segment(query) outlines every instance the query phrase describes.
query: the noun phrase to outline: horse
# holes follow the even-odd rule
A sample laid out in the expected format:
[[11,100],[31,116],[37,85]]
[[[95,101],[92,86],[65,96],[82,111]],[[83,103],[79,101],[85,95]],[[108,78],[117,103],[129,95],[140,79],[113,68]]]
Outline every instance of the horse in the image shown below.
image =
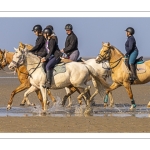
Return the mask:
[[[110,77],[111,75],[111,71],[103,66],[103,63],[97,64],[99,63],[96,63],[95,59],[91,59],[85,60],[83,58],[81,64],[83,61],[83,63],[91,66],[96,71],[98,76],[96,77],[101,78],[103,78],[106,82],[106,79]],[[113,107],[114,103],[111,91],[108,95],[110,102],[109,107]],[[72,105],[72,101],[70,96],[69,98],[69,102],[68,106],[71,106]],[[105,62],[105,65],[109,67],[109,66],[108,62]],[[104,107],[106,107],[109,105],[105,103],[104,102]],[[68,91],[66,90],[68,92],[69,92],[69,88]],[[109,87],[108,85],[107,89]],[[64,62],[63,60],[62,62]]]
[[[107,69],[104,69],[102,65],[102,63],[98,64],[95,61],[95,59],[90,59],[86,61],[82,59],[82,62],[79,63],[84,63],[89,65],[97,72],[98,78],[102,78],[101,77],[105,80],[109,77],[110,77],[110,75],[111,71]],[[80,91],[78,89],[71,86],[68,88],[66,87],[65,89],[67,94],[73,95],[72,94],[77,91],[80,95]],[[26,46],[28,50],[32,49],[33,46],[29,44],[25,44],[21,42],[19,42],[19,47],[17,47],[21,50],[25,49]],[[109,92],[110,105],[108,106],[112,107],[114,103],[113,100],[112,94],[110,93]],[[72,60],[68,59],[61,58],[61,62],[63,63],[67,63],[72,62]],[[72,105],[71,95],[70,97],[69,95],[68,100],[69,98],[69,102],[67,106],[67,107],[71,107]],[[62,105],[64,106],[66,102],[66,99],[62,101]],[[78,102],[81,106],[82,102],[82,101],[78,101]],[[108,62],[105,62],[107,66],[109,66]],[[88,91],[89,97],[90,95],[90,91]]]
[[[28,89],[31,85],[28,78],[28,72],[26,68],[26,66],[22,65],[23,66],[19,66],[16,70],[18,78],[20,82],[20,84],[16,89],[11,92],[11,96],[9,102],[8,100],[7,110],[11,109],[11,108],[13,101],[14,96],[18,93],[25,90],[26,89]],[[7,65],[9,65],[12,60],[14,53],[15,52],[10,52],[6,50],[1,50],[0,48],[0,70],[2,70],[6,72],[4,69]],[[38,97],[39,100],[42,101],[43,101],[42,95],[40,91],[41,90],[37,90],[36,93]],[[56,102],[56,100],[49,90],[48,92],[48,96],[49,95],[51,100],[54,102]],[[30,103],[29,99],[27,102],[28,107],[29,106],[32,106],[36,104]],[[25,102],[24,98],[20,104],[22,106],[24,106],[26,101]]]
[[[131,74],[124,69],[125,63],[125,57],[123,53],[120,50],[113,46],[108,42],[109,43],[103,43],[102,41],[102,47],[99,53],[99,54],[96,58],[96,62],[99,63],[105,60],[107,60],[109,63],[110,68],[112,72],[111,75],[113,82],[111,86],[106,90],[106,95],[104,101],[104,103],[107,103],[108,99],[108,93],[119,87],[123,85],[125,88],[131,101],[131,105],[130,110],[132,110],[137,107],[136,106],[135,100],[134,100],[132,91],[131,87],[131,83],[129,79],[130,75]],[[144,63],[146,70],[145,72],[139,74],[138,72],[137,75],[138,79],[133,82],[133,85],[140,84],[144,84],[150,81],[150,60],[146,61]],[[138,67],[138,64],[137,65]]]
[[[90,108],[90,103],[93,98],[97,93],[98,90],[99,94],[103,94],[103,90],[106,85],[107,87],[107,83],[101,78],[97,78],[97,74],[93,69],[91,66],[75,62],[71,62],[66,64],[66,72],[57,74],[56,75],[52,77],[52,82],[50,90],[51,89],[56,89],[54,90],[60,89],[71,86],[80,89],[81,93],[77,98],[79,101],[84,96],[86,99],[88,108]],[[46,94],[47,90],[44,87],[46,80],[46,74],[42,66],[41,59],[35,55],[29,52],[26,48],[23,50],[18,49],[14,48],[16,52],[13,56],[13,61],[9,64],[8,68],[11,70],[23,64],[26,66],[29,73],[31,86],[24,94],[24,99],[28,100],[27,99],[28,95],[34,91],[35,91],[40,88],[42,95],[43,99],[42,106],[43,111],[46,112],[47,109],[46,104],[47,97]],[[90,98],[91,99],[87,99],[87,96],[85,95],[90,88],[90,86],[86,85],[86,84],[90,77],[92,77],[93,84],[95,88],[96,89],[94,93]]]

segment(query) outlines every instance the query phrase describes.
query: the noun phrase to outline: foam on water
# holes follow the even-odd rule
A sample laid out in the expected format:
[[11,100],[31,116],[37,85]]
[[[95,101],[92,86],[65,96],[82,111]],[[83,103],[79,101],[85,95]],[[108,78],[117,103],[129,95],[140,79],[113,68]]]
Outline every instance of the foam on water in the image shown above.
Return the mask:
[[[111,108],[111,107],[104,108],[103,105],[96,105],[92,107],[92,115],[89,116],[109,117],[113,116],[114,117],[129,117],[131,116],[139,118],[149,118],[150,116],[150,108],[147,108],[146,105],[138,105],[137,108],[132,111],[129,108],[130,105],[124,104],[116,104],[115,106]],[[70,108],[63,107],[60,103],[61,103],[61,99],[60,97],[56,97],[57,102],[53,105],[51,107],[50,105],[46,113],[46,116],[55,117],[70,117],[75,116],[79,117],[81,116],[85,116],[84,111],[85,113],[86,105],[80,105],[82,106],[76,105],[74,105]],[[30,116],[28,117],[37,116],[43,116],[42,111],[43,113],[41,105],[37,105],[36,107],[31,106],[29,107],[12,107],[12,109],[8,111],[7,112],[6,107],[0,107],[0,117],[16,117],[14,116],[21,117],[25,117]]]

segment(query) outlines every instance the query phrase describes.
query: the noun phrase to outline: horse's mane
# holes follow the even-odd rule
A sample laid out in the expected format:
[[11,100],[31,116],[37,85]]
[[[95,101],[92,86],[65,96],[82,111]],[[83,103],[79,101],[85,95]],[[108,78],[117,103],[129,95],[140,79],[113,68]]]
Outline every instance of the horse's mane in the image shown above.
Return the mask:
[[116,46],[111,45],[111,48],[118,51],[123,57],[124,55],[120,50],[115,47]]
[[33,62],[39,62],[40,61],[39,57],[38,57],[30,52],[28,52],[27,57],[29,58],[30,57],[31,58]]

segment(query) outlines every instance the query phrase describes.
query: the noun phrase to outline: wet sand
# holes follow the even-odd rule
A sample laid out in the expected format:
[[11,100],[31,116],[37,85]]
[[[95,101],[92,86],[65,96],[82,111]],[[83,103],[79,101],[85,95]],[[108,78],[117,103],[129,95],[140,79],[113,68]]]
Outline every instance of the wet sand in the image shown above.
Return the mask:
[[[3,133],[60,133],[115,133],[143,133],[143,132],[150,133],[149,123],[150,125],[150,117],[144,118],[138,118],[134,116],[126,117],[103,116],[87,116],[89,117],[81,116],[54,117],[50,116],[33,116],[15,117],[8,116],[4,117],[0,117],[0,132]],[[1,78],[4,77],[14,76],[1,72],[0,77],[0,83],[1,87],[0,92],[0,108],[6,107],[11,93],[19,84],[18,78]],[[136,85],[132,86],[133,91],[135,100],[137,104],[142,104],[146,105],[150,100],[150,87],[149,83],[144,85]],[[124,88],[120,87],[113,92],[113,96],[116,104],[130,104],[130,101]],[[24,91],[17,94],[14,98],[13,107],[20,107],[19,105],[23,97]],[[29,97],[30,101],[37,105],[41,105],[35,93],[32,93]],[[65,93],[65,89],[61,90],[52,90],[52,93],[54,96],[63,97]],[[98,94],[95,99],[96,104],[104,104],[102,99]],[[72,97],[74,104],[77,104],[76,98],[78,93],[74,93]],[[90,92],[93,93],[93,87]]]

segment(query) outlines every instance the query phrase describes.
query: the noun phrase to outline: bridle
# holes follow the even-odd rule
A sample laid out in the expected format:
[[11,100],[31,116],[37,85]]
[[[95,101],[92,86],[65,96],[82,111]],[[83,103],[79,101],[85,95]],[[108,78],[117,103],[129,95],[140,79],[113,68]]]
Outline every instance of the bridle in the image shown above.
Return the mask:
[[[3,69],[7,64],[6,56],[6,52],[7,53],[9,52],[5,51],[2,53],[2,57],[0,61],[0,69]],[[4,64],[5,62],[5,65],[3,65],[4,67],[2,67],[2,64]]]
[[102,65],[103,68],[106,69],[110,70],[114,68],[119,65],[119,64],[123,57],[122,57],[117,60],[113,62],[108,62],[113,65],[114,64],[116,63],[117,64],[112,67],[108,67],[106,64],[105,61],[110,59],[111,57],[111,45],[108,50],[104,51],[105,52],[104,55],[98,54],[98,59],[102,59],[99,61],[97,59],[97,62],[101,63],[99,62],[105,63],[105,64],[107,67],[106,68]]
[[[19,56],[19,58],[18,62],[12,61],[13,65],[14,63],[16,67],[18,67],[22,65],[18,64],[23,61],[23,63],[24,63],[26,56],[25,57],[25,53],[26,52],[22,51],[22,55]],[[22,73],[26,75],[28,76],[26,77],[30,76],[32,79],[32,75],[39,66],[41,62],[41,58],[40,61],[38,63],[28,64],[26,65],[31,65],[38,64],[35,68],[31,68],[28,72],[33,69],[32,73],[28,74],[30,73],[27,74],[22,72],[19,73]]]

